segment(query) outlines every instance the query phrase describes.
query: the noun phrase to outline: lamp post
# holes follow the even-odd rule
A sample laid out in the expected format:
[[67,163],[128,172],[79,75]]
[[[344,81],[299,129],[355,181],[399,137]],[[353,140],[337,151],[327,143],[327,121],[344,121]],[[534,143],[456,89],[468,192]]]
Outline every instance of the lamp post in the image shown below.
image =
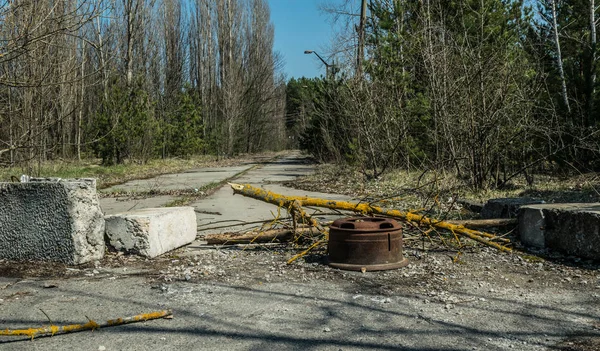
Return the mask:
[[329,74],[330,68],[331,68],[333,76],[335,74],[334,67],[334,65],[327,63],[316,51],[312,50],[306,50],[305,49],[304,54],[312,54],[314,53],[323,63],[326,67],[326,78],[329,78]]

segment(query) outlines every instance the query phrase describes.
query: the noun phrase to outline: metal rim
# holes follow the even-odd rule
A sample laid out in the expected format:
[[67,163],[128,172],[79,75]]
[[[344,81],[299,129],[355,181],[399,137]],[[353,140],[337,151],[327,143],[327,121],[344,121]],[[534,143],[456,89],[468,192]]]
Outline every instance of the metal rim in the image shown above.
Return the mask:
[[358,271],[362,271],[363,267],[367,271],[375,271],[388,270],[400,268],[405,267],[409,262],[408,258],[403,258],[401,261],[392,263],[381,264],[365,265],[355,264],[339,263],[329,262],[329,266],[343,270]]
[[[377,233],[395,231],[401,230],[402,227],[400,223],[391,218],[381,217],[351,217],[336,220],[330,226],[330,231],[349,233]],[[353,227],[346,227],[347,224],[351,225]],[[381,227],[382,224],[387,226]]]

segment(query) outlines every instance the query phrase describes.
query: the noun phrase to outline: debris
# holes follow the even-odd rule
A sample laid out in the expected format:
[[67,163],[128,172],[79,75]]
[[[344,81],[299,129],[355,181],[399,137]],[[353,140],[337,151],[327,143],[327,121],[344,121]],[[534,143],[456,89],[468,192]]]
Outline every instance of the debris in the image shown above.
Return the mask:
[[503,239],[504,243],[507,239],[498,237],[488,233],[469,229],[461,225],[457,225],[442,221],[429,218],[423,215],[391,209],[386,209],[366,203],[353,203],[345,201],[326,200],[324,199],[281,195],[245,184],[245,185],[229,183],[235,194],[239,194],[287,208],[298,213],[327,237],[327,232],[317,221],[309,216],[302,210],[302,206],[311,206],[350,211],[361,213],[365,215],[370,215],[377,214],[401,219],[411,222],[423,225],[428,225],[437,228],[449,230],[455,235],[465,236],[471,239],[495,248],[501,251],[509,252],[513,249],[492,241],[495,239]]
[[355,217],[335,220],[330,227],[328,245],[327,249],[330,266],[338,269],[358,271],[374,271],[396,269],[408,265],[408,260],[403,257],[402,228],[398,221],[388,218],[366,217]]
[[103,327],[108,327],[140,322],[154,319],[167,318],[173,315],[171,310],[162,310],[162,311],[140,314],[135,316],[113,319],[107,321],[103,323],[98,323],[88,318],[88,322],[84,324],[75,324],[62,326],[52,325],[46,327],[22,329],[8,329],[0,330],[0,336],[29,336],[32,340],[38,336],[53,336],[59,334],[63,334],[88,330],[94,330]]
[[296,231],[289,229],[276,229],[254,232],[250,232],[243,234],[235,233],[213,234],[206,235],[203,239],[209,244],[240,244],[263,243],[277,241],[281,242],[293,240],[295,234],[302,233],[309,233],[313,231],[313,229],[309,227],[306,228],[297,228]]
[[468,228],[476,228],[499,227],[503,227],[517,225],[518,223],[517,218],[499,218],[497,219],[485,219],[463,220],[448,220],[447,222],[451,224],[457,225],[461,225]]
[[314,248],[326,242],[325,240],[320,240],[318,241],[317,241],[308,248],[302,252],[294,256],[287,261],[288,264],[290,264],[299,258],[303,257],[305,255],[309,252]]

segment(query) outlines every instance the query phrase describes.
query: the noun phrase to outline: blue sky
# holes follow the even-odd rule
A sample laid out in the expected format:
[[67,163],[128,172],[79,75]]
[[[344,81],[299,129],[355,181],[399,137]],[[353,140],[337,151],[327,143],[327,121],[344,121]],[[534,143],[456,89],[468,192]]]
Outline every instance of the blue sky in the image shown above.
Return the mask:
[[324,0],[268,0],[271,11],[271,20],[275,27],[275,39],[274,50],[279,52],[283,57],[285,65],[283,69],[288,79],[294,77],[316,77],[325,74],[325,67],[314,54],[305,55],[303,50],[314,50],[320,53],[324,53],[330,41],[332,29],[328,17],[319,10],[319,5]]

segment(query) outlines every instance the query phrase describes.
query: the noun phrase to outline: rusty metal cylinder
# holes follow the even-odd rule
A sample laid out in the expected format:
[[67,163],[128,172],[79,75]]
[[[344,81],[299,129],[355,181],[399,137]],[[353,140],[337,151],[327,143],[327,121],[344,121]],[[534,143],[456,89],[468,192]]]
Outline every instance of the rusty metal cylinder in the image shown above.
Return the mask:
[[396,269],[408,265],[408,260],[403,257],[402,229],[400,223],[392,219],[371,217],[354,217],[335,220],[330,227],[328,244],[329,260],[329,265],[335,268],[358,271],[364,270],[370,271]]

